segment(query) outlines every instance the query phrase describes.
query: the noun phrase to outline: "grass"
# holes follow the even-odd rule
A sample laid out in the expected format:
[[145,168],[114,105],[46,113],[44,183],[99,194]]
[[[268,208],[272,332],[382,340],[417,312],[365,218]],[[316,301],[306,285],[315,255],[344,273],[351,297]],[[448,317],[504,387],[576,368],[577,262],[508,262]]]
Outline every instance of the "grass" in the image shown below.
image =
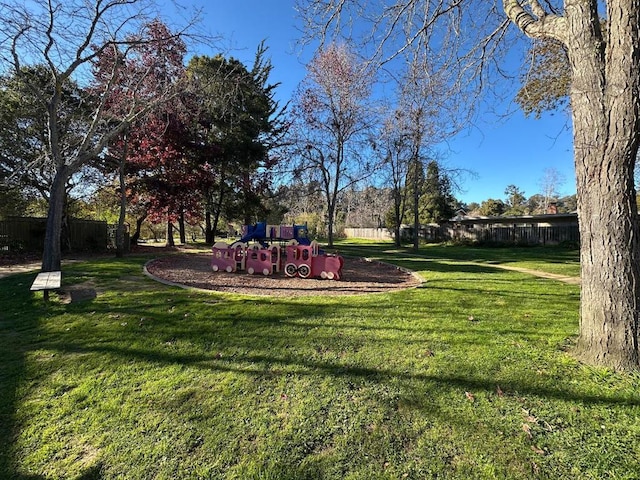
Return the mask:
[[580,478],[640,478],[640,375],[579,365],[569,354],[578,325],[579,287],[494,268],[493,262],[528,263],[543,268],[576,268],[576,253],[559,250],[462,249],[451,247],[426,247],[415,255],[387,244],[343,244],[338,248],[345,253],[383,258],[418,271],[425,281],[421,288],[395,293],[352,297],[264,298],[200,293],[159,285],[140,274],[146,257],[93,260],[64,267],[64,285],[90,282],[101,292],[95,300],[67,305],[54,301],[48,306],[27,290],[34,273],[0,278],[0,419],[0,478],[35,479],[269,479]]

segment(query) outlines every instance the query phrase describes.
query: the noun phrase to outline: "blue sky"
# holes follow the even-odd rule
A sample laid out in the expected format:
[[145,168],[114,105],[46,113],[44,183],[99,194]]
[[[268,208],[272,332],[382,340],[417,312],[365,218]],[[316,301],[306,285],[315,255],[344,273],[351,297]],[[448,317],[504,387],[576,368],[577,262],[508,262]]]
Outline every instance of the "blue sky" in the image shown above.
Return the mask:
[[[566,114],[560,112],[545,115],[542,119],[525,118],[514,105],[496,113],[504,114],[508,108],[513,112],[505,118],[499,117],[494,113],[481,113],[473,127],[457,136],[441,149],[445,157],[445,163],[448,168],[468,169],[476,173],[478,178],[466,178],[462,185],[463,190],[455,196],[465,202],[480,202],[489,198],[505,198],[504,189],[512,183],[520,188],[527,197],[540,192],[539,184],[546,168],[555,168],[567,179],[560,189],[562,195],[575,194],[575,188],[571,135]],[[236,57],[250,67],[258,43],[265,39],[274,68],[271,80],[283,83],[278,94],[282,102],[286,102],[305,74],[305,62],[314,52],[307,50],[300,53],[295,41],[301,36],[292,0],[190,0],[183,0],[183,4],[203,8],[204,25],[208,31],[221,36],[221,47],[225,48],[227,54]],[[219,51],[198,51],[199,54],[215,55]]]

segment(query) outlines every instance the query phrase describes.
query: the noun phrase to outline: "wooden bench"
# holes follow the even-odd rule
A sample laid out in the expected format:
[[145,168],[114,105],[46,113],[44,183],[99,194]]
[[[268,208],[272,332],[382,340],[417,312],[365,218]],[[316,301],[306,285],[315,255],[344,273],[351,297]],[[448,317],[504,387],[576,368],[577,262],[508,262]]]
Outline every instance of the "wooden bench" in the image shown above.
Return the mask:
[[44,291],[44,300],[47,301],[49,300],[49,291],[59,289],[61,286],[61,271],[54,271],[52,272],[42,272],[37,275],[33,283],[30,288],[31,291]]

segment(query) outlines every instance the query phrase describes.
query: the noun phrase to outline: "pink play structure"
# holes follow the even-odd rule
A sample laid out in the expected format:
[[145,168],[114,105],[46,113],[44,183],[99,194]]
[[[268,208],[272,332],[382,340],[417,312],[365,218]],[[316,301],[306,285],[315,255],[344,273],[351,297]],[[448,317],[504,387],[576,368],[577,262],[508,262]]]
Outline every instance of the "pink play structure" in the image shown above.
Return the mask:
[[212,249],[213,256],[211,263],[213,271],[236,272],[245,271],[250,274],[274,275],[283,270],[287,277],[316,278],[340,280],[342,276],[343,258],[338,255],[327,254],[320,251],[318,244],[314,241],[309,245],[299,244],[296,240],[292,240],[283,248],[278,245],[265,246],[258,244],[250,246],[243,242],[237,242],[231,245],[221,242],[216,243]]
[[314,241],[309,245],[290,244],[286,246],[286,263],[284,268],[285,274],[290,277],[298,276],[302,278],[317,277],[325,279],[330,279],[341,280],[343,261],[342,256],[323,254],[319,253],[318,243]]

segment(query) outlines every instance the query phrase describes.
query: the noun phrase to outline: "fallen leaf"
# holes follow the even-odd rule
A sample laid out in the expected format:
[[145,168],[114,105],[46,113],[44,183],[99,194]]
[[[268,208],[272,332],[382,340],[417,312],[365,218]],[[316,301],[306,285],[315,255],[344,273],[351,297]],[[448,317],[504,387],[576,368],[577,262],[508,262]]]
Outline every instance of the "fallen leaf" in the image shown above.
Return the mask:
[[532,437],[531,428],[529,424],[524,423],[523,425],[522,423],[522,429],[527,435],[531,440]]
[[472,393],[465,391],[465,394],[468,400],[472,402],[476,401],[475,400],[475,396]]
[[536,454],[543,455],[546,453],[543,449],[541,449],[538,447],[534,445],[531,445],[531,448]]
[[476,321],[478,321],[473,317],[475,316],[470,315],[468,318],[468,320],[473,322]]
[[496,393],[498,397],[502,397],[504,396],[504,392],[503,391],[498,384],[496,388]]

